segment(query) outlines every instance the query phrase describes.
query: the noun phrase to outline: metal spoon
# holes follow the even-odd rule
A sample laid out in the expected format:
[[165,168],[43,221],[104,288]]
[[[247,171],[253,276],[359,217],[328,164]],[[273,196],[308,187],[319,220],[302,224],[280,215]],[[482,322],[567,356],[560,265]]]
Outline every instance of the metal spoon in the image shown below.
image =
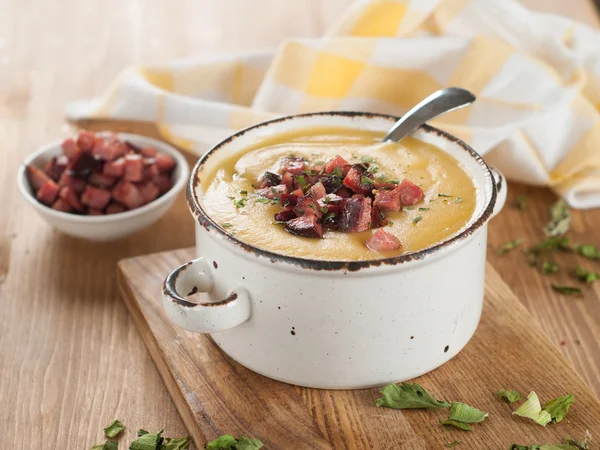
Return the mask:
[[397,121],[382,141],[399,141],[428,121],[438,116],[457,109],[467,106],[475,101],[476,97],[470,92],[464,89],[456,87],[450,87],[435,92],[423,100],[404,115]]

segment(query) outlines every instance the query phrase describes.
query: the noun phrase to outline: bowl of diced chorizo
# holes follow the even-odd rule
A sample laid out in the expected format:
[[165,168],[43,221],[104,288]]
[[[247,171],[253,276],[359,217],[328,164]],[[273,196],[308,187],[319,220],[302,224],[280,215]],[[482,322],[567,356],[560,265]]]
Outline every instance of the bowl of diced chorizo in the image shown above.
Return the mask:
[[19,170],[18,181],[20,189],[25,198],[44,219],[60,231],[77,237],[98,241],[115,240],[130,234],[153,223],[165,213],[184,186],[188,177],[189,169],[186,160],[177,150],[165,143],[146,137],[132,134],[107,132],[95,133],[82,129],[77,136],[49,144],[28,157]]

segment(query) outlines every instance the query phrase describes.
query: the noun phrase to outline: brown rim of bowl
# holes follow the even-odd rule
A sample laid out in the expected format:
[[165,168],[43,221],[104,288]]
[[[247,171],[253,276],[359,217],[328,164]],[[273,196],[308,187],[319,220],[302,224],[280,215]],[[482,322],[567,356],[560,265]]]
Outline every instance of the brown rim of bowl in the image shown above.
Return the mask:
[[186,192],[188,206],[192,214],[207,231],[215,230],[222,235],[230,242],[250,253],[267,258],[274,263],[279,261],[309,269],[331,271],[357,271],[364,268],[386,265],[395,265],[423,259],[466,239],[480,229],[491,216],[497,199],[497,190],[491,170],[479,154],[468,145],[457,138],[441,130],[429,125],[423,125],[419,129],[438,135],[459,146],[471,156],[484,170],[491,187],[492,193],[488,204],[476,220],[468,227],[453,237],[427,248],[414,252],[393,257],[380,259],[351,261],[347,260],[319,260],[289,256],[258,248],[239,239],[228,232],[217,223],[205,212],[197,198],[195,192],[198,171],[213,153],[249,131],[273,124],[301,117],[326,116],[357,117],[368,117],[388,119],[395,121],[400,117],[390,115],[364,112],[340,111],[307,113],[282,117],[257,124],[239,131],[217,144],[202,156],[192,169]]

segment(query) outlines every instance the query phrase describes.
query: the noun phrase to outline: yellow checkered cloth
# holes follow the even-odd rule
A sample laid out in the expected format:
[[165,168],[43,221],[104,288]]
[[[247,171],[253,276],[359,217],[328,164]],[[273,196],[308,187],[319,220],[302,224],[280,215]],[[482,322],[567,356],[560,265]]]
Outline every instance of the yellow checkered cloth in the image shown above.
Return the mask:
[[70,104],[67,113],[70,120],[101,118],[140,120],[156,123],[165,140],[199,154],[237,130],[274,117],[310,111],[335,110],[368,111],[400,115],[435,90],[449,86],[461,86],[475,93],[478,99],[472,107],[450,113],[432,123],[465,140],[510,179],[536,185],[549,185],[575,208],[600,207],[600,31],[558,16],[529,11],[512,0],[372,0],[356,2],[337,25],[321,39],[289,39],[274,52],[257,51],[215,59],[194,59],[170,62],[160,66],[132,67],[123,72],[99,98]]

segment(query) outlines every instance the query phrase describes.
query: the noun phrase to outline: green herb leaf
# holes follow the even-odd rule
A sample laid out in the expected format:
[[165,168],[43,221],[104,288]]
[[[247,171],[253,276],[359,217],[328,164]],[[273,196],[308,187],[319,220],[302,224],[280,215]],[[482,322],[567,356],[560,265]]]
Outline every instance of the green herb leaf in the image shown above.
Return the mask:
[[306,185],[306,180],[304,176],[305,175],[299,175],[295,178],[303,189]]
[[145,435],[145,434],[149,434],[149,432],[143,429],[139,429],[137,432],[137,436],[139,437]]
[[462,203],[463,201],[464,200],[460,197],[458,197],[455,199],[455,203]]
[[263,443],[259,439],[253,438],[249,438],[245,436],[240,436],[235,447],[236,450],[257,450],[263,447]]
[[367,170],[370,173],[375,174],[379,172],[379,168],[378,166],[374,164],[370,164]]
[[160,450],[188,450],[191,443],[191,437],[185,437],[183,438],[166,438],[164,443]]
[[555,236],[564,235],[569,229],[571,220],[571,216],[567,204],[564,200],[560,199],[550,207],[550,212],[551,220],[544,226],[543,231],[546,236]]
[[394,184],[398,184],[401,182],[398,180],[387,180],[387,183]]
[[519,195],[515,200],[513,204],[514,207],[518,209],[522,210],[526,209],[528,202],[528,197],[525,195]]
[[206,450],[223,450],[234,449],[237,441],[232,435],[223,435],[218,438],[212,441],[206,445]]
[[388,219],[388,226],[392,226],[394,222],[393,221]]
[[531,446],[517,444],[513,444],[510,448],[510,450],[588,450],[589,448],[587,443],[587,439],[581,440],[574,440],[567,437],[564,440],[564,444],[552,444],[530,445]]
[[441,425],[452,426],[458,428],[465,431],[472,431],[472,426],[469,424],[449,419],[445,420],[439,420],[439,421]]
[[419,207],[418,210],[421,211],[426,211],[430,210],[430,208],[424,207]]
[[111,424],[107,426],[104,430],[105,435],[109,438],[113,438],[115,437],[124,430],[125,430],[125,426],[118,420],[114,420]]
[[456,441],[446,443],[445,446],[449,448],[451,448],[456,446],[460,444],[461,442],[460,440],[456,440]]
[[563,285],[558,285],[552,284],[551,286],[553,290],[560,293],[565,295],[580,296],[582,295],[581,289],[576,287],[569,286]]
[[547,251],[559,250],[564,251],[570,250],[570,247],[568,239],[565,235],[560,237],[551,237],[544,239],[534,246],[530,247],[527,251],[529,253],[539,254],[540,252]]
[[446,197],[450,198],[454,196],[451,195],[438,193],[438,197]]
[[249,438],[245,436],[240,436],[237,440],[230,435],[223,435],[207,444],[206,446],[206,450],[226,450],[230,449],[235,450],[257,450],[263,447],[262,443],[259,439],[253,438]]
[[361,156],[360,158],[360,162],[363,163],[373,163],[375,161],[373,157],[367,156]]
[[577,265],[576,270],[576,274],[579,279],[588,283],[591,283],[600,279],[600,274],[598,273],[586,270],[583,266],[579,265]]
[[104,450],[118,450],[118,442],[113,440],[107,440],[104,445]]
[[557,264],[549,261],[544,261],[542,265],[542,272],[545,276],[546,275],[552,274],[558,272],[559,268]]
[[341,169],[341,168],[336,166],[332,172],[334,176],[340,179],[344,178],[343,177],[343,173]]
[[563,420],[567,414],[570,406],[574,403],[575,399],[573,394],[569,394],[551,400],[544,405],[542,409],[551,415],[552,423],[557,423]]
[[549,413],[542,410],[538,397],[536,393],[532,391],[529,394],[526,401],[516,410],[512,413],[516,415],[534,420],[537,423],[543,426],[545,426],[551,421],[551,417]]
[[522,399],[522,395],[519,391],[515,390],[499,390],[496,394],[499,399],[504,399],[509,403],[511,404],[516,402]]
[[234,204],[237,209],[244,207],[246,203],[247,199],[245,198],[241,198],[238,200],[234,200]]
[[417,216],[413,219],[413,223],[416,224],[420,221],[422,220],[422,216]]
[[158,450],[163,440],[161,436],[164,430],[160,430],[159,432],[154,433],[150,433],[144,434],[140,436],[132,442],[129,448],[131,450]]
[[381,391],[383,397],[376,399],[376,406],[382,406],[395,409],[416,409],[420,408],[431,409],[447,408],[451,405],[444,401],[440,401],[428,394],[426,390],[417,383],[408,384],[404,382],[400,385],[392,384],[383,387]]
[[497,251],[498,254],[503,254],[507,253],[522,244],[523,240],[522,238],[518,238],[516,239],[508,242],[502,245]]
[[248,194],[247,190],[240,190],[240,195],[245,196]]
[[599,249],[593,245],[589,244],[579,245],[581,244],[577,244],[573,247],[576,252],[585,257],[589,259],[596,260],[600,259],[600,249]]
[[233,224],[226,222],[224,223],[223,223],[220,225],[224,228],[228,228],[233,227]]
[[321,165],[325,164],[325,162],[320,160],[318,161],[317,161],[313,164],[317,165]]
[[478,409],[461,402],[453,402],[451,406],[449,417],[448,419],[465,423],[478,423],[483,421],[489,414]]
[[259,198],[255,198],[255,202],[258,203],[264,203],[262,204],[270,203],[270,199],[261,197]]
[[325,214],[329,213],[327,212],[329,211],[327,207],[321,207],[320,210],[321,213]]
[[415,209],[415,207],[413,206],[409,206],[401,208],[406,211],[411,211]]
[[104,450],[105,446],[105,444],[96,444],[98,445],[94,445],[91,449],[92,450]]
[[373,185],[375,184],[374,180],[371,179],[365,176],[362,176],[361,179],[361,185],[368,184]]

